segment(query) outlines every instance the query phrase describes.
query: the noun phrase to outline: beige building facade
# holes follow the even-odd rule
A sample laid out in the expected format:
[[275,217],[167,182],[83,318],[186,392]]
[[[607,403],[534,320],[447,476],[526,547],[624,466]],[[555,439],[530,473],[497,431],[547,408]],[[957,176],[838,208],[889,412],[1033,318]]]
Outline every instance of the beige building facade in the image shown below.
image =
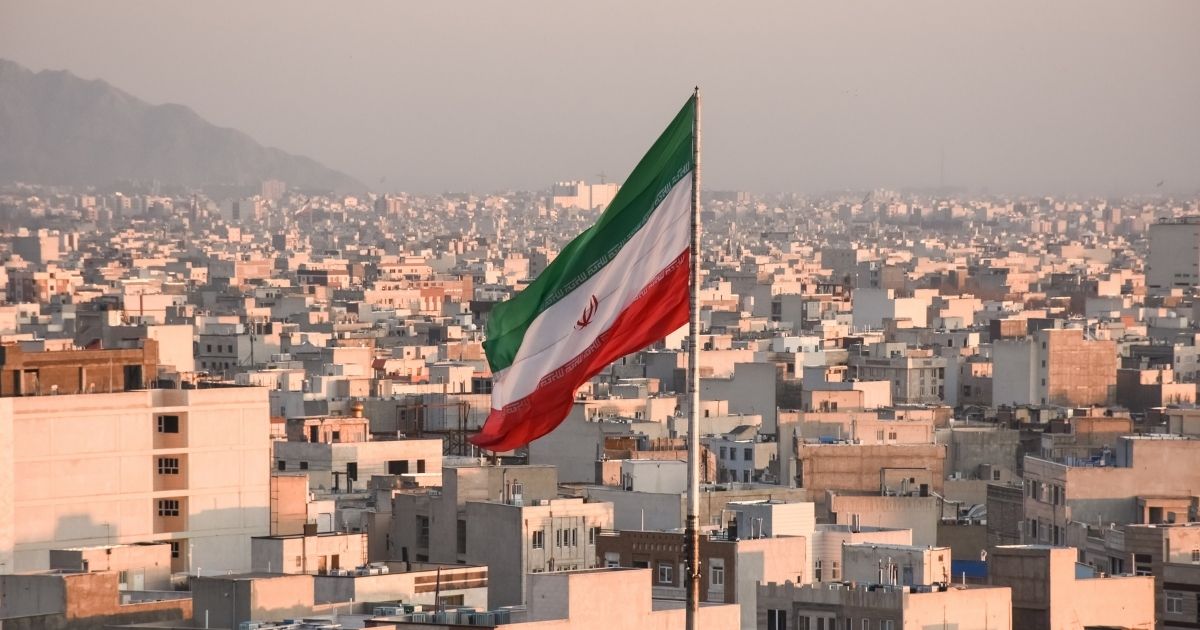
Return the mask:
[[51,549],[165,540],[172,548],[172,571],[249,569],[250,536],[269,534],[269,422],[266,390],[254,387],[187,390],[148,390],[122,393],[0,398],[0,573],[46,569]]

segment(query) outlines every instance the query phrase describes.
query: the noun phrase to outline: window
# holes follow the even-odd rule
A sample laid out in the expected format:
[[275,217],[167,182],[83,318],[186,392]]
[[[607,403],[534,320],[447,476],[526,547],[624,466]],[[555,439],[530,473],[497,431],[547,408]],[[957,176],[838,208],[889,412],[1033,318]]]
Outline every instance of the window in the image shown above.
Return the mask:
[[861,630],[870,630],[870,620],[866,618],[863,618],[861,622]]
[[555,547],[564,547],[563,533],[563,529],[555,529]]
[[417,459],[417,473],[426,473],[426,463],[424,459]]
[[418,535],[417,546],[420,548],[428,548],[430,539],[430,520],[428,516],[417,515],[416,518],[416,523]]
[[[787,621],[787,610],[767,609],[767,630],[788,630]],[[802,628],[807,628],[807,618],[802,618]]]
[[302,470],[308,470],[309,466],[308,462],[306,461],[303,461],[299,462],[299,469]]
[[999,481],[1001,476],[1000,470],[996,469],[994,469],[990,472],[992,472],[992,480],[995,481]]
[[735,448],[730,448],[729,451],[729,456],[730,454],[729,460],[732,461],[736,461],[737,459],[737,449]]
[[823,560],[819,560],[816,562],[815,573],[815,581],[819,582],[823,581]]
[[179,433],[179,417],[176,415],[163,415],[157,417],[157,431],[160,433]]
[[532,532],[532,549],[540,549],[544,548],[544,531],[540,530]]
[[727,459],[727,447],[722,446],[719,450],[720,454],[719,455],[719,459],[723,460]]
[[287,467],[286,462],[285,460],[278,460],[277,465],[277,469],[280,471],[285,471]]
[[180,558],[181,552],[181,541],[169,541],[170,548],[171,552],[171,558],[176,559]]
[[753,456],[753,448],[745,448],[743,451],[743,459],[746,461],[753,461],[754,457]]
[[723,561],[713,559],[710,568],[709,582],[710,588],[724,586],[724,572]]
[[798,624],[798,630],[810,630],[811,626],[809,617],[805,616],[800,616],[797,618]]
[[160,457],[157,461],[158,475],[179,475],[179,459],[172,457]]
[[574,547],[578,546],[578,529],[573,528],[568,531],[570,540],[570,546]]
[[657,566],[657,582],[660,584],[673,584],[673,565],[669,562],[664,562],[660,561]]
[[1166,599],[1166,612],[1169,614],[1183,614],[1183,596],[1181,593],[1169,591],[1165,593]]
[[589,530],[589,534],[588,545],[595,545],[597,541],[598,536],[600,532],[600,527],[590,527]]
[[157,502],[157,511],[159,516],[166,517],[175,517],[179,516],[180,510],[180,504],[178,500],[174,499],[159,499]]
[[839,561],[832,561],[831,576],[831,581],[837,581],[841,579]]
[[880,630],[894,630],[894,620],[882,620],[880,623]]
[[438,601],[443,609],[449,607],[462,607],[465,601],[465,595],[461,594],[456,595],[440,596]]
[[459,519],[457,522],[457,549],[459,554],[465,554],[467,551],[467,524],[465,520]]
[[1133,560],[1134,562],[1134,571],[1135,575],[1143,576],[1152,575],[1151,568],[1151,558],[1150,554],[1134,554]]
[[387,462],[387,470],[389,475],[403,475],[408,473],[408,460],[395,460]]
[[1191,561],[1194,563],[1200,563],[1200,549],[1193,549],[1191,552]]

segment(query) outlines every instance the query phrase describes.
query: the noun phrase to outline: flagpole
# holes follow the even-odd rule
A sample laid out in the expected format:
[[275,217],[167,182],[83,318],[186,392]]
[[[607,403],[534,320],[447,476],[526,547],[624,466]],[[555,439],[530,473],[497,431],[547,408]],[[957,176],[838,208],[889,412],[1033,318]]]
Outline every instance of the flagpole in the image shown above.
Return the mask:
[[698,519],[699,509],[699,419],[700,415],[699,366],[698,358],[700,325],[698,296],[700,287],[700,218],[701,138],[701,105],[699,87],[694,89],[693,150],[693,172],[690,227],[690,265],[688,370],[687,387],[689,397],[688,414],[688,481],[685,547],[687,554],[686,612],[685,617],[687,630],[696,630],[698,623],[700,580],[700,559]]

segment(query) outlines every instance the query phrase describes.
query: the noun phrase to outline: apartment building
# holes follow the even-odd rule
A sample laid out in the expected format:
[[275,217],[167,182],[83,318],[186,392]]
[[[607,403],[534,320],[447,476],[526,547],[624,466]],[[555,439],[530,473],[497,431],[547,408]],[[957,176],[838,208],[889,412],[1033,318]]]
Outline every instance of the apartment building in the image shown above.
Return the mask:
[[1031,630],[1084,630],[1094,628],[1150,629],[1155,627],[1154,600],[1154,578],[1147,576],[1110,577],[1079,567],[1076,562],[1077,550],[1066,547],[1057,548],[1038,545],[1018,545],[993,548],[987,557],[989,584],[1011,588],[1012,627]]
[[[804,537],[790,536],[741,538],[737,536],[737,524],[728,529],[717,530],[700,538],[701,573],[700,596],[702,601],[720,603],[738,603],[741,607],[741,629],[751,630],[755,628],[755,584],[771,581],[804,580],[809,564],[806,556],[808,543]],[[605,567],[626,567],[650,569],[654,596],[659,599],[684,600],[686,588],[686,570],[683,534],[674,532],[631,531],[601,532],[597,541],[596,552]]]
[[269,497],[270,453],[266,389],[233,387],[189,390],[145,390],[137,392],[0,398],[0,572],[46,569],[51,549],[162,540],[172,545],[172,571],[249,569],[250,537],[269,534]]
[[1081,328],[1049,328],[1036,331],[1028,338],[994,341],[993,346],[993,405],[1042,405],[1075,406],[1105,405],[1112,402],[1116,394],[1118,359],[1116,343],[1111,340],[1087,338]]
[[1015,627],[1012,622],[1011,589],[1002,587],[985,587],[937,584],[912,586],[891,584],[861,584],[836,582],[831,584],[801,585],[786,582],[759,585],[756,612],[758,627],[770,630],[838,630],[844,628],[878,630],[913,630],[944,627],[951,619],[954,627],[962,630],[1011,629]]
[[558,498],[555,468],[547,466],[496,466],[462,465],[444,467],[442,488],[397,493],[393,496],[388,548],[393,560],[422,562],[465,563],[489,567],[489,606],[517,605],[526,602],[526,577],[536,573],[589,569],[597,566],[596,540],[602,530],[613,528],[613,505],[603,502],[590,502],[577,498]]
[[[1200,441],[1183,437],[1164,435],[1120,436],[1111,452],[1096,460],[1058,462],[1026,455],[1023,506],[1023,542],[1084,546],[1080,540],[1068,538],[1068,526],[1180,523],[1188,521],[1200,482],[1200,471],[1187,466],[1177,467],[1175,474],[1163,475],[1161,469],[1162,462],[1194,461],[1200,451]],[[1111,568],[1118,574],[1129,567],[1117,565]]]

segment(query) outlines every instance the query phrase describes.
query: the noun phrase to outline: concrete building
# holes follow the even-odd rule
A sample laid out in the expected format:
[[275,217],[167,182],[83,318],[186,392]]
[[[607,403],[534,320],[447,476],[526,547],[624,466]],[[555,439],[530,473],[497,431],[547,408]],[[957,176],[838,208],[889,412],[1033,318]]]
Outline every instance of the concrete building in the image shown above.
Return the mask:
[[1087,570],[1077,569],[1075,549],[1028,545],[998,547],[992,549],[987,558],[989,580],[992,585],[1009,587],[1012,592],[1012,627],[1033,630],[1083,630],[1091,628],[1112,628],[1147,630],[1155,627],[1154,579],[1148,576],[1106,577]]
[[157,375],[158,357],[158,342],[151,338],[140,341],[140,347],[127,349],[79,349],[27,352],[18,344],[0,345],[0,396],[36,396],[128,391],[146,388]]
[[47,569],[50,549],[163,540],[171,545],[172,570],[241,570],[249,567],[249,537],[269,534],[269,458],[267,392],[258,388],[221,388],[189,390],[149,390],[122,393],[0,398],[0,564],[0,572]]
[[828,444],[811,444],[795,442],[791,456],[795,461],[789,468],[794,471],[794,477],[787,480],[807,491],[810,499],[818,503],[818,515],[824,514],[829,509],[826,503],[826,490],[837,490],[900,495],[916,494],[928,496],[931,491],[939,493],[943,490],[944,476],[943,469],[946,451],[945,444],[897,444],[865,445],[844,443]]
[[[748,630],[755,628],[755,587],[757,583],[784,580],[804,581],[809,564],[806,554],[808,542],[805,538],[796,536],[742,538],[725,530],[717,530],[701,537],[701,599],[706,602],[735,603],[741,605],[741,628]],[[681,533],[638,531],[603,532],[597,540],[596,552],[606,567],[650,568],[654,596],[659,599],[685,600],[685,572],[684,537]]]
[[834,630],[867,628],[873,630],[921,630],[927,628],[953,627],[963,630],[1001,630],[1025,627],[1013,624],[1010,589],[1001,587],[970,587],[959,585],[927,585],[915,586],[841,583],[805,585],[771,583],[758,586],[757,626],[769,630],[789,630],[794,628]]
[[[611,630],[615,628],[636,628],[648,630],[670,630],[683,626],[685,613],[681,602],[668,602],[654,599],[648,586],[650,569],[597,569],[557,573],[548,573],[530,576],[527,610],[519,622],[497,625],[496,630]],[[739,609],[736,604],[702,604],[697,620],[697,628],[707,630],[725,630],[739,626]],[[456,626],[422,625],[430,630],[448,630]]]
[[596,184],[590,184],[584,181],[566,181],[555,183],[551,190],[550,203],[551,207],[568,208],[584,210],[603,209],[610,203],[620,189],[620,184],[603,182]]
[[119,590],[148,591],[173,591],[171,580],[171,546],[167,543],[140,543],[128,545],[112,545],[51,550],[49,556],[49,567],[51,571],[89,572],[108,571],[117,573]]
[[332,574],[336,575],[367,565],[367,535],[362,533],[327,532],[284,536],[264,536],[251,538],[251,568],[254,572],[291,574],[304,573],[322,575]]
[[845,544],[842,549],[842,581],[866,584],[896,584],[909,586],[952,582],[950,548],[918,545],[893,545],[873,543]]
[[[340,433],[337,441],[324,442],[274,441],[272,445],[276,470],[280,472],[300,471],[308,473],[310,487],[319,492],[348,492],[365,490],[367,480],[374,475],[394,475],[421,474],[438,476],[442,465],[442,439],[402,439],[394,440],[342,441]],[[335,430],[328,430],[331,441]]]
[[6,630],[91,630],[135,623],[181,623],[192,617],[192,599],[190,593],[171,590],[139,591],[121,589],[117,571],[56,571],[0,576],[0,625]]
[[993,405],[1054,405],[1071,407],[1109,404],[1115,398],[1117,379],[1118,355],[1115,341],[1085,338],[1082,330],[1077,328],[1040,329],[1028,338],[993,342]]
[[240,624],[253,621],[269,621],[300,618],[313,615],[315,604],[314,576],[305,574],[286,574],[244,573],[218,576],[203,576],[191,580],[194,616],[191,627],[238,628]]
[[[1200,483],[1200,471],[1190,466],[1179,466],[1171,476],[1162,474],[1161,463],[1193,461],[1200,451],[1200,441],[1187,438],[1160,436],[1127,436],[1119,438],[1109,458],[1095,464],[1088,462],[1060,463],[1026,455],[1023,508],[1023,542],[1068,545],[1067,528],[1073,524],[1137,524],[1180,523],[1187,521]],[[1115,573],[1125,572],[1126,566],[1113,567]]]
[[613,506],[608,503],[557,497],[557,479],[552,466],[480,466],[446,466],[441,489],[396,493],[392,501],[392,519],[389,537],[391,559],[403,561],[454,563],[461,562],[489,567],[489,603],[492,607],[526,603],[526,585],[528,574],[593,568],[597,565],[596,542],[599,532],[613,527]]
[[883,381],[891,383],[893,404],[935,404],[944,401],[947,361],[945,357],[934,355],[931,350],[911,349],[902,343],[881,343],[868,346],[866,353],[850,355],[850,364],[854,369],[858,379],[866,381]]
[[1200,253],[1196,250],[1200,243],[1200,217],[1193,216],[1170,220],[1163,220],[1151,225],[1149,229],[1150,246],[1146,262],[1146,283],[1149,288],[1161,291],[1167,291],[1174,288],[1188,288],[1200,284]]

